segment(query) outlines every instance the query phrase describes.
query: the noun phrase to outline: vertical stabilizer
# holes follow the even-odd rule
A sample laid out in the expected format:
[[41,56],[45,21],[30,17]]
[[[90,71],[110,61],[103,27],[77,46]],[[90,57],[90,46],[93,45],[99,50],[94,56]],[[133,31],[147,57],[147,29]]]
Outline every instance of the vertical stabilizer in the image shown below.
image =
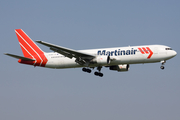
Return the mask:
[[[15,29],[15,32],[16,34],[20,45],[24,56],[25,57],[33,59],[37,59],[36,60],[33,64],[33,65],[38,66],[45,66],[46,62],[47,62],[47,58],[45,57],[44,53],[31,39],[22,29]],[[21,60],[21,63],[25,63],[26,65],[26,61]]]

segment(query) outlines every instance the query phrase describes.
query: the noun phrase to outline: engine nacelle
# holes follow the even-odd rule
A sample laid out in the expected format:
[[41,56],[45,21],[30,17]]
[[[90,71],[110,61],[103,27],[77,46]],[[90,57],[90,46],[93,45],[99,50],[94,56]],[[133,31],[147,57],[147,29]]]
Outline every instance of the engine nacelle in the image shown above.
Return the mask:
[[96,62],[98,64],[102,64],[100,65],[105,64],[109,64],[110,62],[110,56],[97,56],[94,60],[93,58],[93,62]]
[[125,65],[120,65],[110,66],[109,69],[111,70],[115,70],[119,72],[128,71],[129,69],[129,64],[123,64]]

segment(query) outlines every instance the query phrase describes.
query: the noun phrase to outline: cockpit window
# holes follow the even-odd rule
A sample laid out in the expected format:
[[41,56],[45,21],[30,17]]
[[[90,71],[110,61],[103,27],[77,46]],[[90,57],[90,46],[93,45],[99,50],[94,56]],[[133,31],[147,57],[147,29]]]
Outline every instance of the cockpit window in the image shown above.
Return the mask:
[[167,50],[172,50],[172,48],[164,48]]

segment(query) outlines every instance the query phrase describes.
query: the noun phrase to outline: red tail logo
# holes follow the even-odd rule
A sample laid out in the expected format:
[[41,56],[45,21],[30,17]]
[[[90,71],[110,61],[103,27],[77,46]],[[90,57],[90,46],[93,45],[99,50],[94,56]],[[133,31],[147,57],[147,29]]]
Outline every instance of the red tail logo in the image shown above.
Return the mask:
[[149,47],[144,48],[143,46],[142,48],[138,48],[141,53],[144,54],[148,54],[150,55],[146,58],[149,59],[150,59],[153,54],[153,53]]
[[21,63],[28,64],[36,66],[45,66],[46,62],[47,64],[47,59],[44,54],[44,53],[31,39],[24,31],[20,29],[16,29],[15,32],[17,36],[18,40],[22,50],[24,57],[35,59],[37,60],[35,61],[28,61],[20,60],[19,62]]

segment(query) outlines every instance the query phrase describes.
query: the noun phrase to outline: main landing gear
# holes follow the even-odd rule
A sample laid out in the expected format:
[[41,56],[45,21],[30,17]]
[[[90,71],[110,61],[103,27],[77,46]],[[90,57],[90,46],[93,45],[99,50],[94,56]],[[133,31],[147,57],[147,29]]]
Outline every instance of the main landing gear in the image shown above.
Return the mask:
[[163,60],[162,62],[161,60],[161,64],[162,64],[160,68],[163,70],[165,68],[164,65],[164,64],[167,62]]
[[103,77],[103,73],[98,72],[94,72],[94,75],[98,76]]
[[86,68],[82,68],[82,71],[89,73],[91,73],[91,69]]
[[[97,67],[97,69],[99,72],[95,71],[97,72],[94,72],[94,75],[101,77],[103,77],[103,73],[100,72],[101,70],[102,67]],[[82,68],[82,71],[89,73],[91,73],[91,69],[87,68]]]
[[97,69],[99,72],[94,72],[94,75],[101,77],[103,77],[103,73],[100,72],[101,70],[102,67],[97,67]]

